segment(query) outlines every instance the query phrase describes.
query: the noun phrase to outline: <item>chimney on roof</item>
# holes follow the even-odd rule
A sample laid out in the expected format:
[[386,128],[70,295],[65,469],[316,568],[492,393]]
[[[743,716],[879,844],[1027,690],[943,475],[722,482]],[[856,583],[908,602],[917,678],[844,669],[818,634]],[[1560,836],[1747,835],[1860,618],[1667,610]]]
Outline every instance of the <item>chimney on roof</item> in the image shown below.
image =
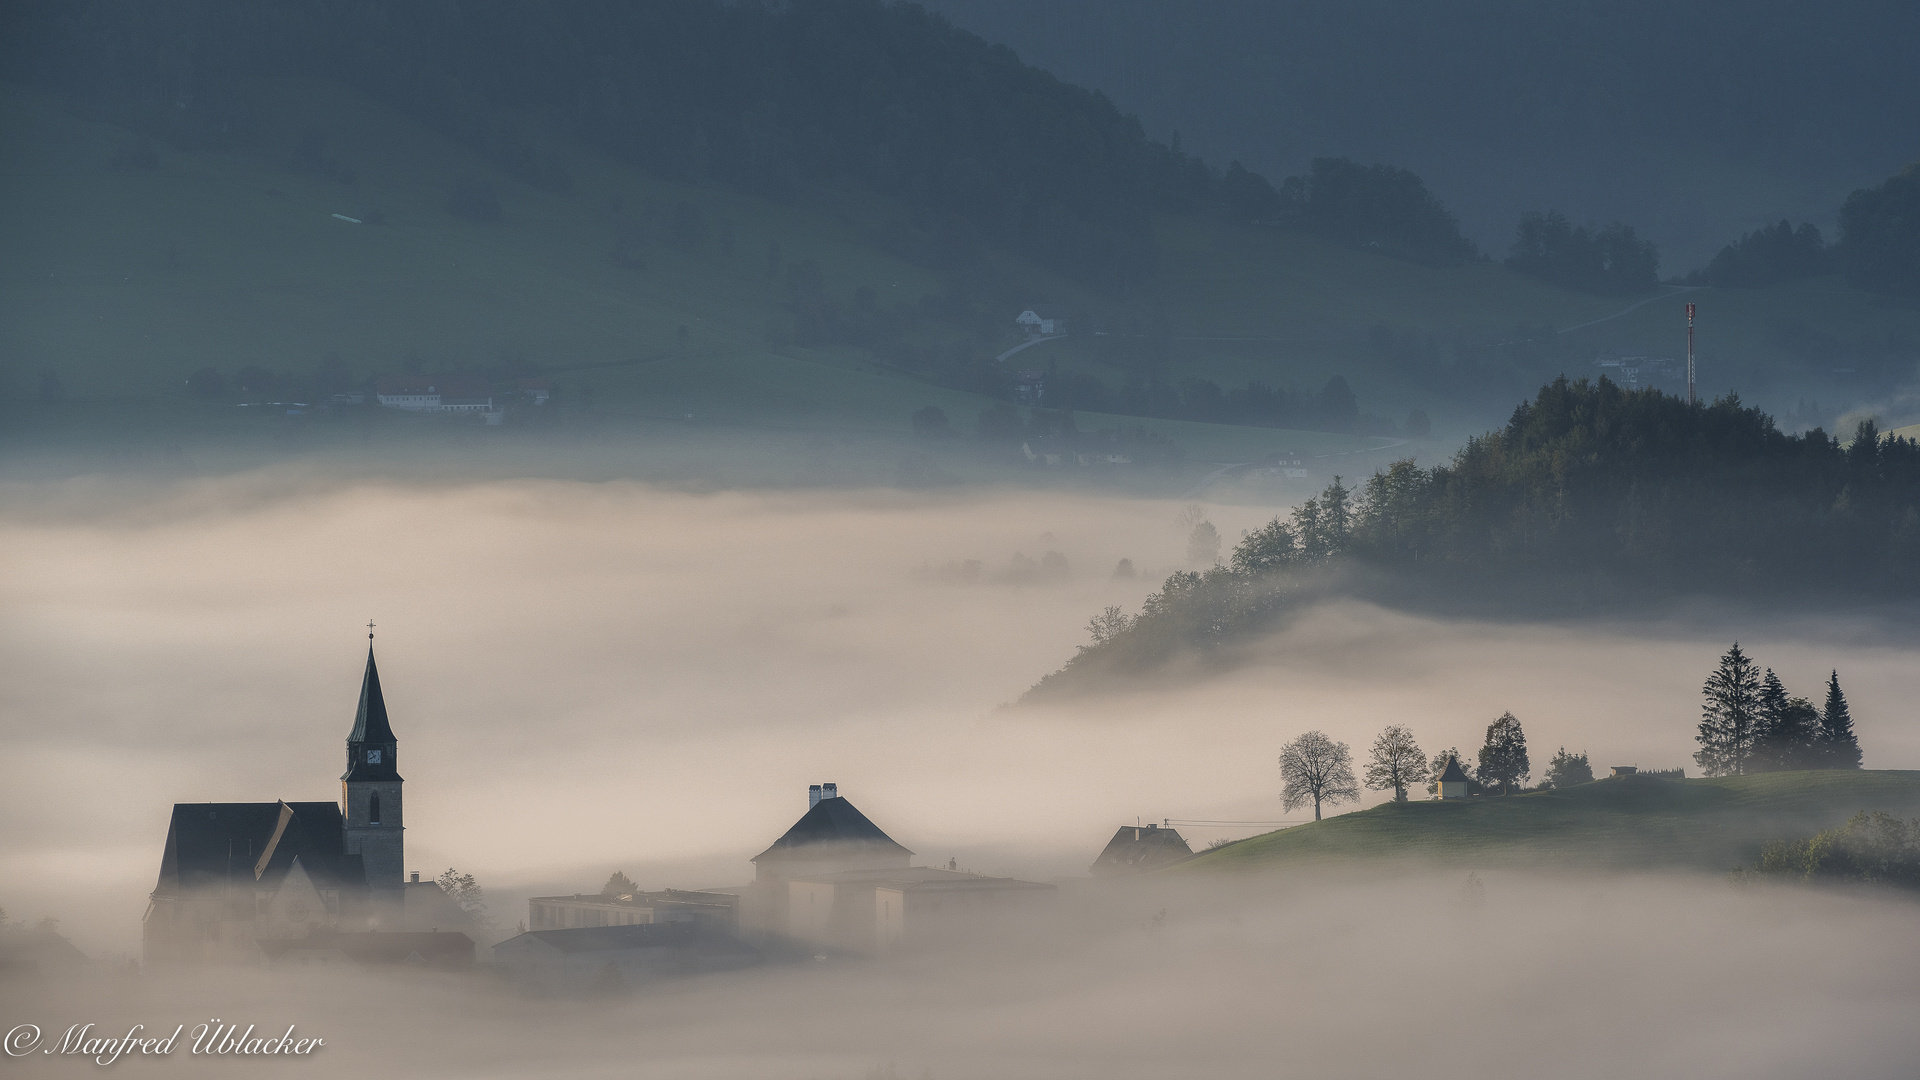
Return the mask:
[[822,796],[822,789],[820,784],[809,785],[809,807],[810,809],[818,804]]
[[821,789],[821,799],[824,800],[838,798],[837,789],[837,784],[832,782],[827,782],[822,784]]

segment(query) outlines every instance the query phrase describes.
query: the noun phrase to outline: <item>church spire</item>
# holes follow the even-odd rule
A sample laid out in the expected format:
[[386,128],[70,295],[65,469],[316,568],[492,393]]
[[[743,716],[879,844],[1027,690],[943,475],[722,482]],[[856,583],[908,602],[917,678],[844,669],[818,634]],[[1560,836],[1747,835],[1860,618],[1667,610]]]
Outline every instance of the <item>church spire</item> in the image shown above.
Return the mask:
[[392,743],[396,741],[390,726],[373,651],[370,643],[355,723],[349,737],[349,743]]
[[362,858],[368,884],[381,888],[401,888],[404,856],[402,801],[403,781],[397,770],[397,743],[390,725],[369,634],[369,649],[355,723],[347,742],[348,770],[342,777],[345,852]]
[[391,728],[372,648],[370,644],[355,723],[347,741],[348,769],[342,780],[398,780],[397,766],[397,741]]

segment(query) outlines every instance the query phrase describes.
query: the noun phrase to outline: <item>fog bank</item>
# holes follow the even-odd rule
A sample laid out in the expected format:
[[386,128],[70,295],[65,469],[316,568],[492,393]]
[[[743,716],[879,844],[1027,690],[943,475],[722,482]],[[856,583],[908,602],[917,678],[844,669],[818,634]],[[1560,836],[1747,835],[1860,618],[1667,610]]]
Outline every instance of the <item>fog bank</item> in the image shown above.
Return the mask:
[[[1051,493],[674,493],[621,482],[349,483],[274,472],[158,487],[132,499],[88,481],[8,488],[0,514],[0,631],[5,643],[0,735],[13,779],[0,793],[0,902],[15,919],[54,915],[90,954],[134,953],[172,802],[335,798],[342,742],[350,725],[371,618],[407,784],[408,862],[429,875],[452,865],[478,874],[506,926],[524,917],[527,894],[596,888],[616,868],[649,888],[740,884],[754,855],[805,810],[805,786],[827,779],[925,862],[1042,879],[1083,873],[1115,826],[1140,819],[1281,820],[1275,759],[1282,741],[1315,727],[1362,749],[1386,723],[1408,724],[1426,751],[1476,747],[1487,722],[1510,709],[1525,723],[1537,775],[1557,745],[1591,753],[1595,765],[1689,766],[1701,679],[1734,637],[1803,695],[1840,668],[1871,769],[1920,766],[1920,734],[1911,720],[1916,650],[1872,623],[1700,611],[1655,625],[1574,626],[1446,621],[1345,602],[1314,609],[1259,646],[1255,664],[1209,680],[1066,707],[1002,709],[1085,640],[1085,620],[1107,603],[1132,608],[1184,559],[1176,503]],[[1254,507],[1208,507],[1228,542],[1269,514]],[[1187,828],[1194,845],[1264,827]],[[1050,550],[1066,558],[1065,577],[1033,569]],[[1130,580],[1111,576],[1122,556],[1142,570]]]
[[[672,983],[624,1000],[532,1002],[477,981],[312,974],[190,979],[112,979],[39,990],[0,985],[0,1011],[48,1026],[91,1020],[107,1028],[195,1023],[209,1016],[326,1037],[321,1053],[293,1063],[204,1062],[185,1055],[118,1066],[156,1075],[206,1075],[224,1068],[305,1075],[857,1078],[1486,1075],[1890,1078],[1908,1076],[1919,1053],[1920,961],[1910,903],[1796,890],[1737,889],[1722,881],[1681,878],[1558,879],[1489,873],[1481,903],[1465,900],[1462,875],[1068,890],[1057,918],[1008,946],[866,964],[815,963]],[[70,1075],[93,1064],[71,1059],[27,1060],[24,1075]]]

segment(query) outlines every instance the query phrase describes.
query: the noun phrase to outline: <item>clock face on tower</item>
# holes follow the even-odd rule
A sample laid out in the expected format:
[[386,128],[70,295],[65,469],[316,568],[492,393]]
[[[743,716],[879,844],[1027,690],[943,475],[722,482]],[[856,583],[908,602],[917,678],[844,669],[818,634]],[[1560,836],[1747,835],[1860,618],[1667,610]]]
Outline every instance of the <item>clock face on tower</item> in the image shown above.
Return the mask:
[[378,749],[372,749],[367,751],[367,762],[370,764],[378,764],[382,762],[382,751]]

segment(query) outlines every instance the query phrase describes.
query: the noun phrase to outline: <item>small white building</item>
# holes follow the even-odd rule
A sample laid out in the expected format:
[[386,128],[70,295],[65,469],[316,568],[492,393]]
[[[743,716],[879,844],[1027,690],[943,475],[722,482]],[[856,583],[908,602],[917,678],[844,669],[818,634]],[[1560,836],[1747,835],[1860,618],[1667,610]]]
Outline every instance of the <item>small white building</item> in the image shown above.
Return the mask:
[[738,895],[668,889],[664,891],[625,893],[615,895],[591,894],[534,897],[529,900],[528,930],[536,930],[628,925],[646,925],[671,922],[694,922],[731,932],[737,927]]
[[1067,320],[1060,318],[1046,318],[1029,309],[1017,316],[1015,322],[1029,337],[1060,335],[1067,333]]
[[492,388],[483,380],[457,376],[399,376],[378,378],[376,385],[376,401],[383,407],[419,412],[490,413],[494,411]]
[[1469,794],[1470,779],[1455,757],[1449,756],[1447,763],[1438,780],[1438,789],[1437,798],[1443,800],[1467,798]]

